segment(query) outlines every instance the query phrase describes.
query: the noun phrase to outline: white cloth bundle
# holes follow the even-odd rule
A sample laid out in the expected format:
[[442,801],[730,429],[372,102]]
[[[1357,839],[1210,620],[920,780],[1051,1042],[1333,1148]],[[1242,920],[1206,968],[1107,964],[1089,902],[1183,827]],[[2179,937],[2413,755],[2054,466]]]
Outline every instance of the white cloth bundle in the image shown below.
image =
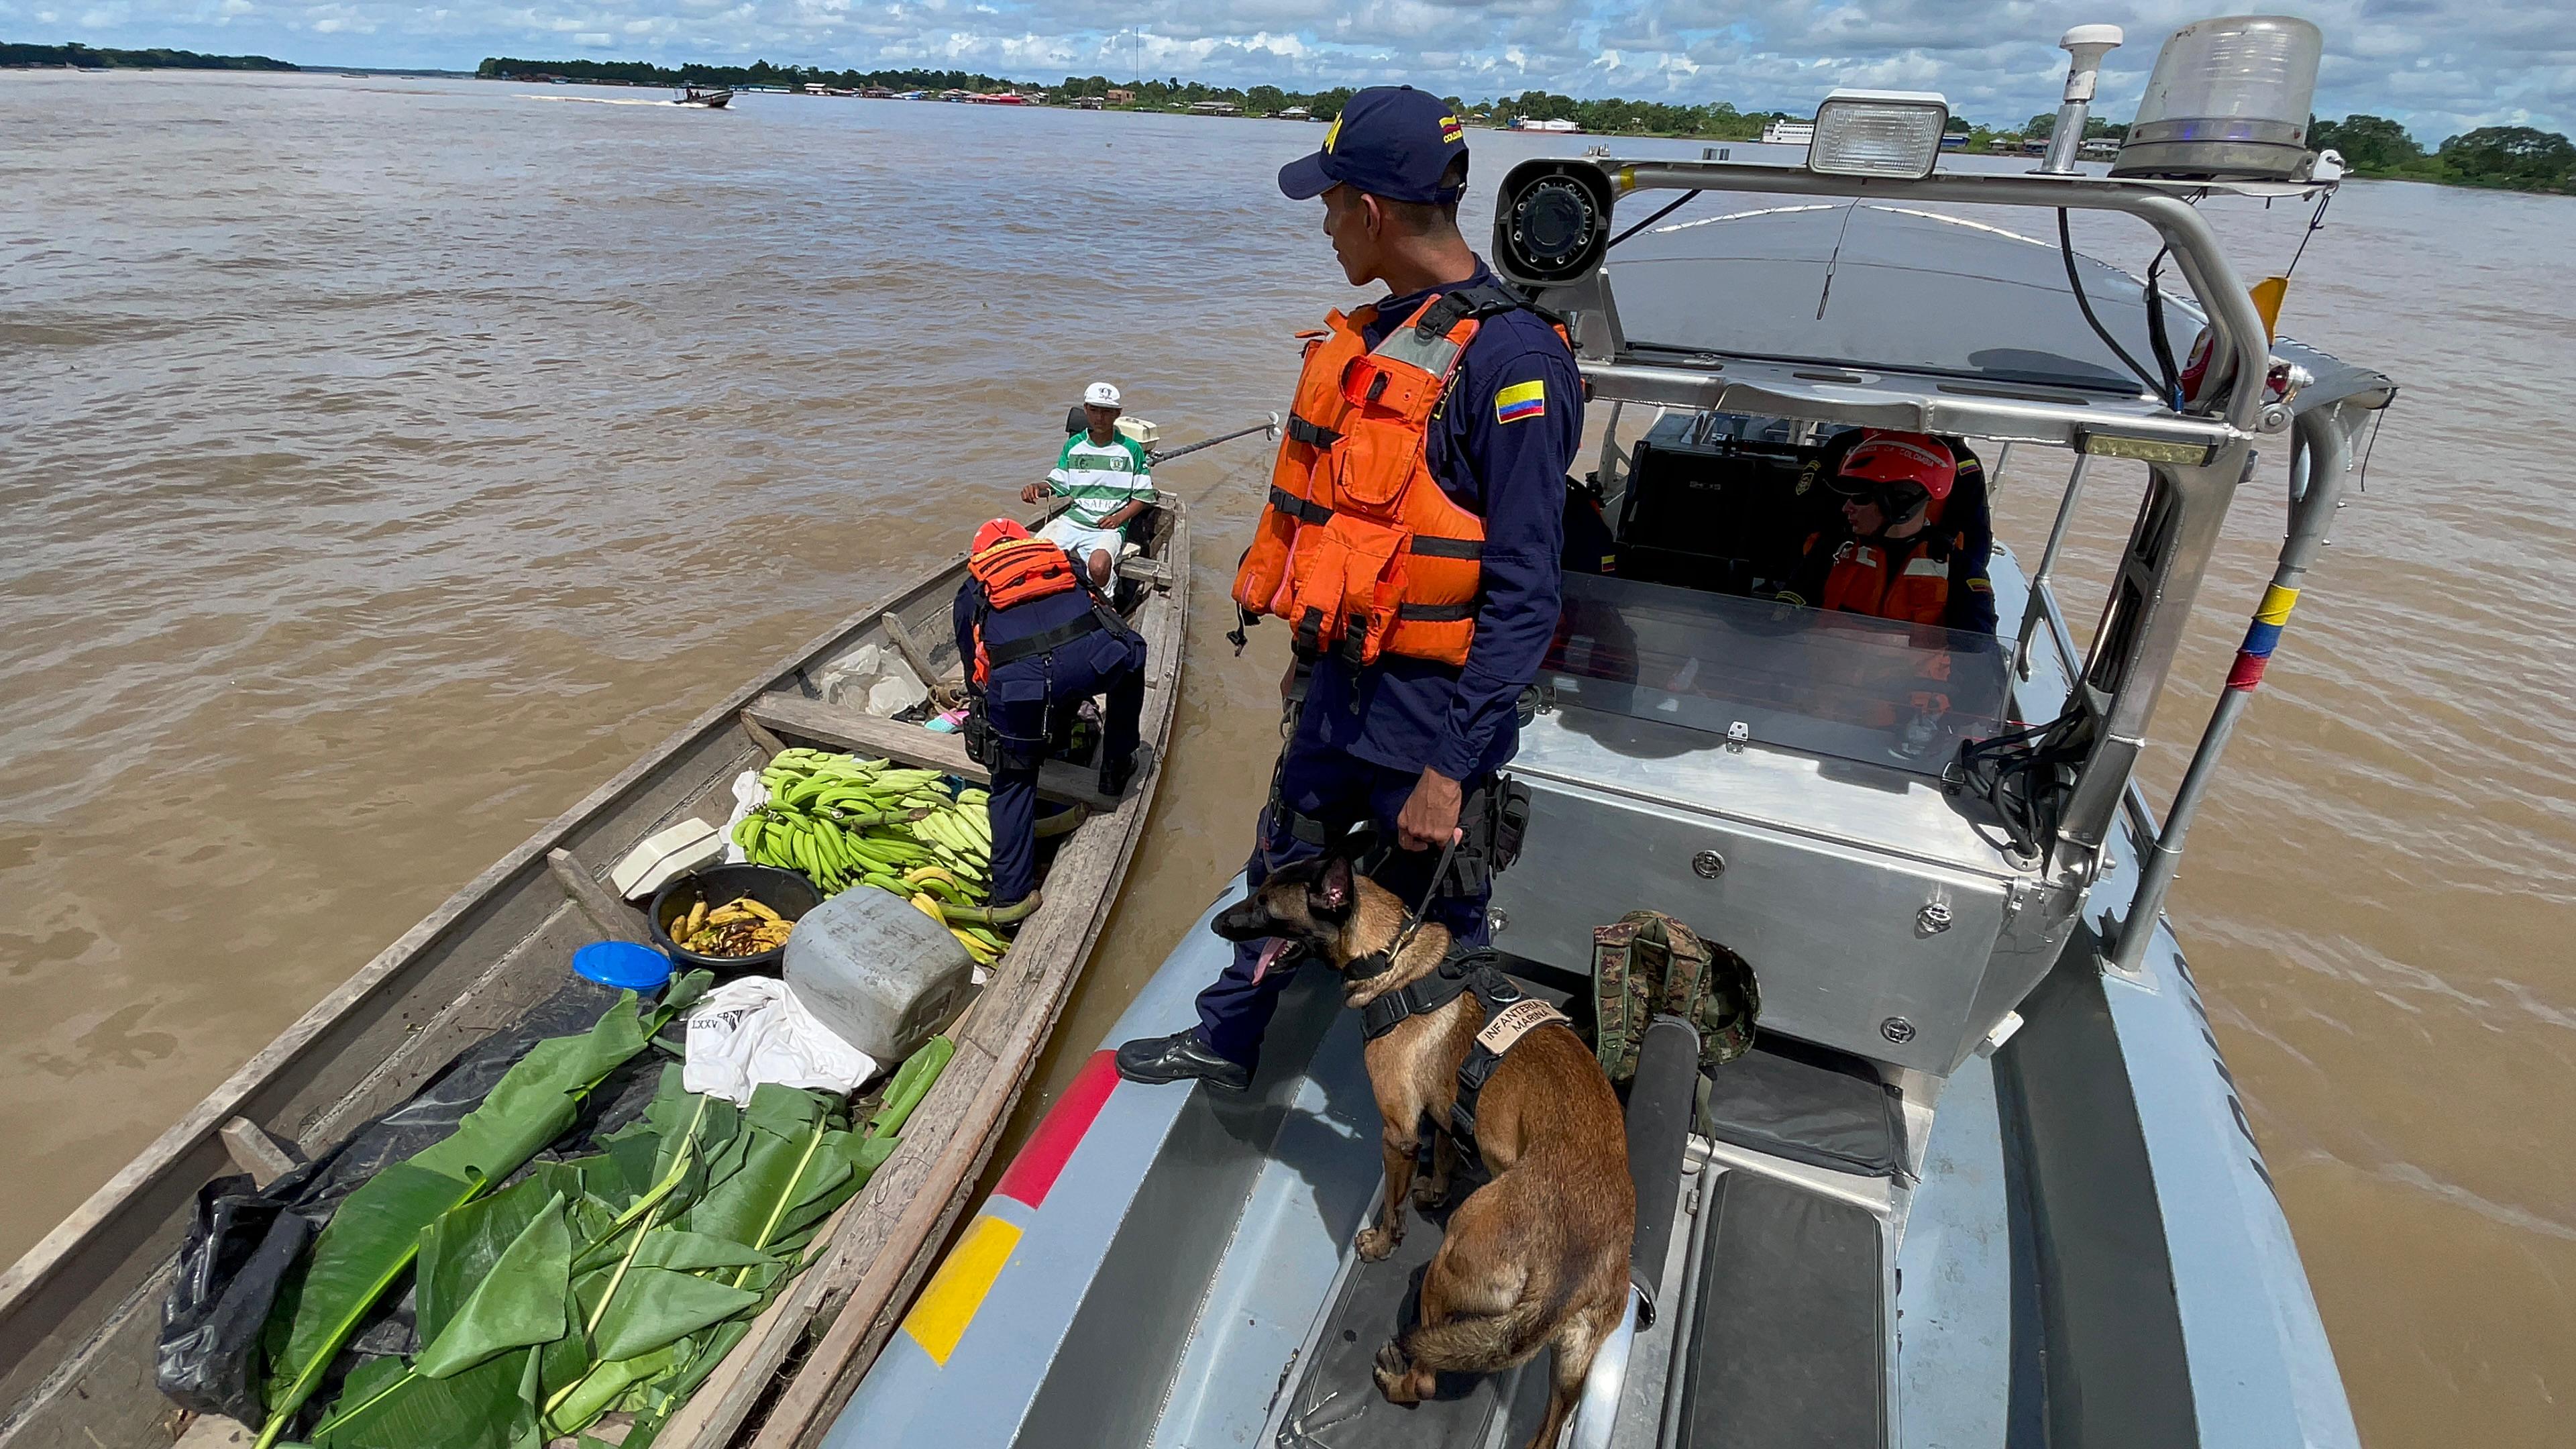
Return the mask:
[[782,980],[752,975],[715,988],[687,1015],[682,1085],[689,1091],[720,1096],[747,1106],[755,1087],[765,1082],[848,1094],[878,1072],[878,1063],[817,1020]]

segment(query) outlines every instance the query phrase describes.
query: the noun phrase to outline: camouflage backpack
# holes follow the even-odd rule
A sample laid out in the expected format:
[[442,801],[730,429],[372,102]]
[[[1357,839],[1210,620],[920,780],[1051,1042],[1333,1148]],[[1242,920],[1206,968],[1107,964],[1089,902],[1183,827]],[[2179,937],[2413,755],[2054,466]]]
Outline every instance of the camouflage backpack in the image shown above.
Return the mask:
[[1660,912],[1639,910],[1594,931],[1593,974],[1597,1013],[1597,1054],[1606,1073],[1615,1084],[1633,1077],[1643,1036],[1654,1014],[1669,1013],[1689,1021],[1701,1035],[1700,1068],[1707,1071],[1741,1056],[1753,1043],[1759,1010],[1758,984],[1748,963],[1731,949],[1706,943],[1685,924]]

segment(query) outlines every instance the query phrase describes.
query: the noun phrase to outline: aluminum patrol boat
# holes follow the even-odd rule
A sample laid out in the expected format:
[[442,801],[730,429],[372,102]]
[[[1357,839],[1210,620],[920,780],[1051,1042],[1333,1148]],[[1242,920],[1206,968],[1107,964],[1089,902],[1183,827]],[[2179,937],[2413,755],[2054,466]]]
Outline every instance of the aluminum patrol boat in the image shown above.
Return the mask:
[[[1626,1105],[1639,1212],[1631,1319],[1596,1361],[1569,1436],[1579,1446],[2357,1445],[2352,1417],[2294,1242],[2162,903],[2185,832],[2351,477],[2355,436],[2395,395],[2389,378],[2272,334],[2197,204],[2321,195],[2335,180],[2331,156],[2270,181],[2166,178],[1938,171],[1931,145],[1913,175],[1837,173],[1831,99],[1805,168],[1587,158],[1523,164],[1502,184],[1493,261],[1572,323],[1583,371],[1611,419],[1597,482],[1618,572],[1568,572],[1564,620],[1509,770],[1535,794],[1526,854],[1497,883],[1490,924],[1518,979],[1582,1010],[1593,928],[1641,906],[1668,911],[1751,961],[1764,999],[1757,1050],[1702,1078],[1688,1027],[1658,1022]],[[1537,1365],[1401,1409],[1379,1398],[1369,1374],[1439,1236],[1421,1225],[1386,1262],[1361,1264],[1349,1247],[1381,1189],[1377,1113],[1336,981],[1310,968],[1287,996],[1248,1094],[1119,1082],[1107,1047],[1179,1027],[1230,951],[1199,921],[1000,1178],[905,1317],[881,1319],[840,1373],[852,1397],[821,1442],[837,1449],[1014,1445],[1423,1449],[1524,1443],[1545,1395]],[[1859,426],[1938,433],[2027,478],[2047,448],[2065,456],[2065,498],[2035,565],[1995,545],[1993,634],[1876,623],[1769,600],[1835,434]],[[2165,685],[2178,653],[2228,506],[2262,452],[2289,460],[2286,544],[2184,783],[2160,822],[2132,777]],[[2137,470],[2144,492],[2088,636],[2070,629],[2057,582],[2087,472]],[[2076,253],[2052,221],[2072,210],[2118,214],[2149,229],[2188,298]],[[1718,192],[1687,219],[1613,235],[1610,214],[1651,191]],[[2197,330],[2205,344],[2190,369],[2162,362]]]

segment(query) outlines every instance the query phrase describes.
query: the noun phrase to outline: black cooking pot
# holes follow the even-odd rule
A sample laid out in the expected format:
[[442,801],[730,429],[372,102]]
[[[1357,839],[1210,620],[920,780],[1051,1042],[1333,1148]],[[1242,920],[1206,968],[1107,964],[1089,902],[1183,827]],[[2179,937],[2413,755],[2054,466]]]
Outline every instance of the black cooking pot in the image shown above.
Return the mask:
[[714,865],[665,883],[653,898],[648,911],[654,944],[682,967],[703,967],[728,977],[750,974],[777,975],[784,948],[738,957],[700,955],[681,946],[672,938],[671,930],[703,900],[712,908],[746,896],[793,922],[822,902],[822,893],[801,873],[780,868],[747,863]]

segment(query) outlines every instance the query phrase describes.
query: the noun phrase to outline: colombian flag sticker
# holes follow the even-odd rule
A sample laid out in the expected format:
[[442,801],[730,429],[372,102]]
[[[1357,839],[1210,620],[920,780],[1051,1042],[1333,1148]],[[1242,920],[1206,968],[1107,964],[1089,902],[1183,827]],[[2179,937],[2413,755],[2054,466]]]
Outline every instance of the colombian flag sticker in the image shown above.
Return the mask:
[[1545,409],[1544,380],[1532,380],[1502,388],[1497,392],[1495,406],[1497,424],[1543,416]]

